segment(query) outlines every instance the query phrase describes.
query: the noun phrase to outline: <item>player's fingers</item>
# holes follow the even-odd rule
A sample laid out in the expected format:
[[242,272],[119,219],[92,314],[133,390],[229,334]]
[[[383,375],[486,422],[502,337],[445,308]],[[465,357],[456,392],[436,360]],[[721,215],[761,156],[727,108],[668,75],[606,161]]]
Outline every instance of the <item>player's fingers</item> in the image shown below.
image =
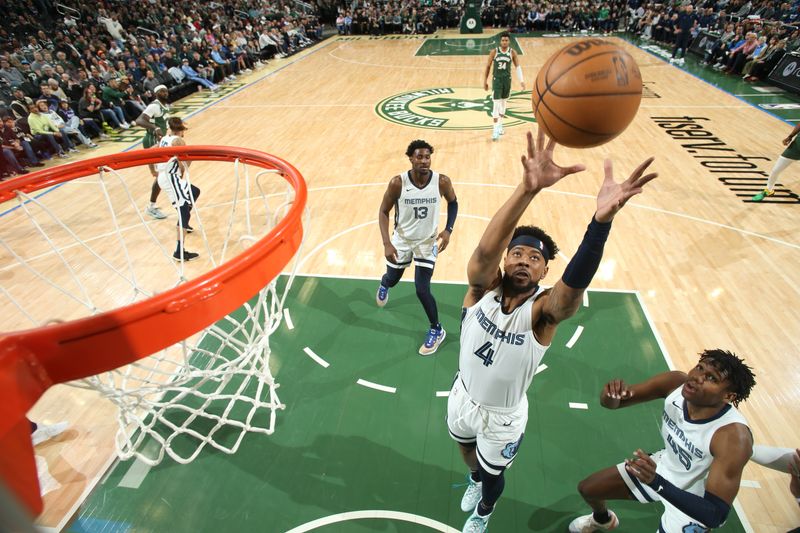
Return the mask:
[[650,173],[636,180],[634,184],[637,187],[642,187],[654,179],[658,177],[658,173]]
[[654,160],[655,158],[651,156],[640,164],[633,172],[627,181],[632,182],[637,180],[644,172]]
[[586,169],[585,165],[581,164],[578,164],[567,167],[560,167],[563,173],[563,177],[568,175],[573,174],[584,171]]
[[547,143],[546,150],[550,152],[552,152],[554,149],[556,145],[556,141],[555,140],[548,137],[547,139]]
[[543,151],[545,144],[545,137],[543,128],[539,127],[537,133],[536,151],[539,152]]
[[621,387],[621,380],[617,379],[616,379],[611,382],[610,383],[611,387],[610,388],[611,396],[614,398],[619,398],[619,395]]

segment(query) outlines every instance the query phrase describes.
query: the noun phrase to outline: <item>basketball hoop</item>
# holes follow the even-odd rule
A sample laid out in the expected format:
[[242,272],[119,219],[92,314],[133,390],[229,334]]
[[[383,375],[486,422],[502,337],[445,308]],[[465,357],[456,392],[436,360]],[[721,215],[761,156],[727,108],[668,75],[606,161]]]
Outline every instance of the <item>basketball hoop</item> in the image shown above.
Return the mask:
[[[74,162],[0,184],[0,202],[5,211],[0,219],[0,271],[11,273],[0,289],[10,316],[0,329],[14,332],[0,335],[0,474],[29,510],[38,515],[42,508],[26,413],[50,386],[61,383],[96,389],[120,408],[116,445],[121,458],[135,457],[155,465],[166,455],[181,463],[191,462],[206,445],[233,454],[247,432],[273,433],[276,409],[281,409],[269,364],[269,335],[280,325],[283,301],[294,277],[294,267],[287,276],[276,279],[301,246],[307,190],[301,174],[288,161],[250,149],[214,146],[183,146],[133,151]],[[152,179],[144,166],[167,162],[171,157],[194,163],[190,180],[204,191],[192,211],[197,230],[190,238],[202,254],[198,265],[173,262],[169,249],[176,236],[171,220],[149,221],[137,204],[146,197]],[[234,163],[234,179],[220,180],[216,169]],[[213,186],[204,185],[204,176],[216,176]],[[259,171],[251,178],[250,166]]]

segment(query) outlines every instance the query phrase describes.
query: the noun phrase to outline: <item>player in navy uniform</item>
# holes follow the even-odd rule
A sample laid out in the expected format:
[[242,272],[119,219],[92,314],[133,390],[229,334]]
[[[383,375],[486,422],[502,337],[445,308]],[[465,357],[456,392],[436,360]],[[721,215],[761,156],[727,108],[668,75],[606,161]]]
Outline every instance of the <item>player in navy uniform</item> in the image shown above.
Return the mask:
[[[386,274],[382,277],[376,296],[378,306],[383,307],[387,303],[389,290],[399,282],[406,267],[410,266],[412,259],[416,262],[415,277],[416,292],[430,323],[426,338],[419,350],[420,355],[432,355],[438,348],[447,334],[439,321],[436,302],[429,288],[438,252],[445,251],[453,231],[458,209],[457,198],[449,178],[430,169],[433,147],[422,139],[411,142],[406,150],[412,169],[392,178],[381,202],[378,220],[383,242],[387,268]],[[438,234],[440,195],[447,201],[447,219],[444,230]],[[393,207],[395,211],[395,223],[393,235],[389,237],[389,213]]]
[[661,431],[666,448],[651,455],[637,449],[634,458],[597,472],[580,482],[578,490],[594,512],[573,520],[569,527],[569,532],[578,533],[615,529],[619,524],[618,517],[605,506],[608,499],[634,499],[644,503],[659,501],[666,507],[657,530],[661,533],[700,533],[724,524],[739,487],[743,469],[753,453],[753,438],[747,422],[735,407],[748,397],[755,383],[753,372],[740,358],[728,351],[715,349],[702,352],[698,364],[687,373],[676,371],[659,374],[642,383],[629,386],[619,379],[608,382],[601,393],[600,404],[609,409],[617,409],[665,397]]
[[[469,288],[463,303],[459,369],[448,398],[447,423],[451,437],[457,442],[465,462],[470,470],[469,483],[461,502],[462,511],[472,512],[462,531],[478,533],[485,531],[492,511],[504,488],[504,471],[513,461],[521,444],[528,416],[527,393],[538,365],[554,336],[559,323],[575,314],[582,300],[582,296],[598,267],[613,218],[629,199],[640,192],[657,174],[643,174],[653,159],[646,160],[622,184],[614,181],[611,160],[605,161],[605,178],[597,197],[597,208],[581,244],[558,282],[550,290],[539,286],[558,250],[552,239],[540,228],[529,226],[516,227],[534,197],[566,176],[584,170],[583,164],[562,168],[553,162],[554,141],[545,142],[544,133],[540,129],[535,146],[532,133],[528,133],[527,155],[522,156],[523,176],[520,184],[491,220],[470,259],[467,269]],[[506,250],[502,274],[499,266]]]

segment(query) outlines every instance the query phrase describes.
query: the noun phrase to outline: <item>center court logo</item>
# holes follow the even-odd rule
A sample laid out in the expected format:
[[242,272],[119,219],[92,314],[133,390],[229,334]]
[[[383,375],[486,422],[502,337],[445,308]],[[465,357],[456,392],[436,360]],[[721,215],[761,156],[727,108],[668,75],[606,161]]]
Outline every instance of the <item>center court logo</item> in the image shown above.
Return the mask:
[[[487,130],[492,128],[491,114],[493,105],[490,94],[479,88],[434,88],[401,93],[387,98],[378,103],[375,110],[380,117],[391,122],[417,128],[453,130]],[[532,109],[530,91],[512,92],[507,103],[505,126],[513,126],[535,121]]]

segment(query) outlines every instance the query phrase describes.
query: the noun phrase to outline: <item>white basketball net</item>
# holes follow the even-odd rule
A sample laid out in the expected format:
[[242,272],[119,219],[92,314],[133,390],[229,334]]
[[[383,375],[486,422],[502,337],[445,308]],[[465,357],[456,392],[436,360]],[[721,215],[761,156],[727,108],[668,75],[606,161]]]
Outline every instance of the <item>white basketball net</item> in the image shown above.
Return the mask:
[[[148,298],[222,264],[268,233],[285,213],[294,198],[294,190],[273,170],[260,169],[251,180],[249,168],[236,160],[232,180],[229,162],[195,162],[192,166],[192,179],[202,192],[192,211],[193,234],[186,237],[186,249],[202,254],[198,261],[186,264],[174,260],[177,215],[163,192],[159,200],[167,220],[150,220],[143,211],[152,177],[144,166],[118,171],[102,168],[98,175],[69,181],[37,198],[18,192],[17,209],[0,217],[0,295],[9,303],[7,317],[2,318],[2,330],[9,331],[96,314]],[[283,303],[294,277],[296,259],[289,273],[265,287],[235,312],[178,344],[122,368],[70,384],[98,391],[119,407],[119,425],[115,441],[121,459],[135,456],[153,466],[166,455],[181,463],[189,463],[208,445],[227,453],[235,453],[247,432],[271,434],[275,429],[276,410],[283,408],[276,392],[278,386],[270,370],[270,336],[281,324]],[[213,178],[214,187],[203,187],[204,179]],[[4,211],[12,207],[9,201],[1,206]]]

